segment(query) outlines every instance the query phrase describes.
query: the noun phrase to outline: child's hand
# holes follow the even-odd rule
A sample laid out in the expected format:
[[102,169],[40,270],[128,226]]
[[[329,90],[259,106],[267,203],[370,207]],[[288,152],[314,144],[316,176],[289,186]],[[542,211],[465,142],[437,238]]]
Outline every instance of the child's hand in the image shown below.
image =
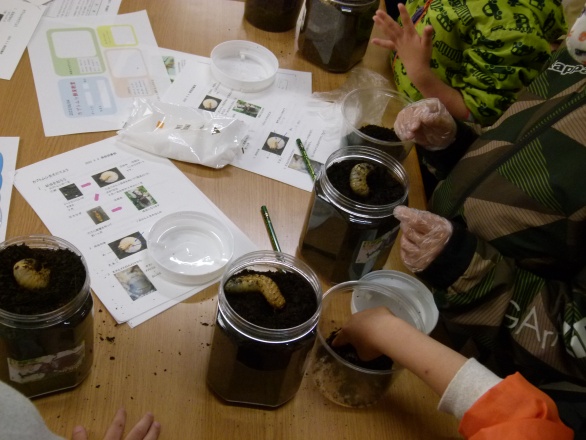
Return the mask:
[[[160,423],[154,420],[154,416],[150,413],[146,413],[136,424],[124,438],[124,440],[154,440],[158,439],[161,429]],[[126,422],[126,411],[121,407],[116,413],[114,418],[105,435],[103,440],[122,440],[124,433]],[[88,440],[88,435],[85,429],[78,425],[73,431],[72,440]]]
[[382,349],[379,345],[383,344],[387,331],[389,318],[394,319],[394,315],[385,306],[369,309],[353,314],[338,333],[332,343],[333,346],[341,346],[349,344],[355,348],[360,359],[364,361],[369,361],[375,359],[383,354]]
[[442,150],[449,146],[455,139],[457,131],[456,123],[443,104],[436,98],[431,98],[418,101],[411,104],[402,109],[398,114],[394,124],[394,129],[397,136],[403,141],[412,141],[430,151]]
[[432,74],[430,64],[432,53],[432,43],[433,29],[430,25],[424,28],[422,36],[419,36],[404,5],[398,4],[399,11],[402,23],[402,27],[383,10],[378,10],[373,18],[376,25],[380,27],[383,32],[388,39],[373,38],[372,42],[373,44],[395,51],[404,64],[407,74],[416,86],[419,81],[419,77]]

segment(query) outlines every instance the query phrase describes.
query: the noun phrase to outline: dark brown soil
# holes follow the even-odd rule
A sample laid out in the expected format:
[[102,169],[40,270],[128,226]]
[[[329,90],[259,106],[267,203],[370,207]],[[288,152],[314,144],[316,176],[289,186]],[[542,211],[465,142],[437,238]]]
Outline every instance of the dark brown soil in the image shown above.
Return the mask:
[[[52,311],[70,302],[80,291],[86,279],[86,274],[84,266],[79,256],[67,249],[48,249],[30,248],[24,244],[8,246],[0,252],[0,308],[8,312],[24,315],[40,314]],[[15,263],[26,258],[33,258],[50,269],[50,280],[47,287],[32,291],[19,286],[13,276],[13,267]]]
[[393,360],[384,355],[369,361],[364,361],[360,359],[355,348],[349,344],[333,348],[332,343],[336,336],[338,331],[333,331],[326,340],[326,343],[331,347],[333,351],[345,360],[359,367],[360,367],[372,370],[390,370],[393,364]]
[[226,293],[226,299],[235,312],[243,318],[252,323],[265,328],[278,329],[292,328],[305,322],[314,314],[317,308],[317,300],[313,287],[303,276],[290,272],[260,272],[245,270],[234,275],[234,277],[250,274],[261,274],[271,278],[279,288],[286,301],[285,306],[279,310],[274,309],[260,292],[240,293]]
[[327,175],[329,180],[336,189],[345,196],[357,202],[372,205],[386,205],[391,204],[399,200],[405,194],[405,186],[400,182],[383,166],[374,164],[374,170],[369,173],[366,180],[370,190],[369,194],[365,197],[356,194],[350,186],[350,173],[353,167],[359,163],[364,162],[357,160],[346,160],[332,164],[327,169]]
[[364,126],[359,129],[360,132],[366,135],[379,140],[387,142],[401,142],[401,141],[393,129],[380,126],[376,125],[369,124]]

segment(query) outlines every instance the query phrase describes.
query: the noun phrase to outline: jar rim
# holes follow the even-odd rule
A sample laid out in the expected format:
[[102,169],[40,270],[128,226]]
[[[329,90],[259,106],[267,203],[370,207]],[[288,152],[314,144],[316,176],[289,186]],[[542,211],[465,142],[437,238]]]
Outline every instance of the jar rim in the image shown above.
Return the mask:
[[[373,147],[355,145],[340,148],[330,155],[321,169],[317,177],[318,181],[322,182],[324,191],[328,196],[331,202],[343,210],[357,216],[366,216],[370,217],[377,214],[382,217],[386,217],[397,206],[405,203],[407,199],[409,191],[409,178],[406,170],[401,163],[390,155]],[[383,205],[374,205],[358,202],[344,195],[332,184],[327,174],[327,169],[333,164],[355,159],[363,159],[372,163],[376,163],[387,168],[403,186],[404,190],[403,196],[399,199],[392,203]]]
[[[321,283],[312,269],[305,263],[299,259],[283,252],[269,251],[253,251],[242,256],[230,264],[230,266],[225,272],[220,281],[219,289],[218,312],[222,314],[235,329],[249,338],[263,342],[274,343],[286,343],[300,338],[311,332],[317,325],[321,311],[322,297]],[[223,287],[229,278],[241,271],[254,266],[261,266],[268,267],[278,270],[286,270],[302,276],[314,289],[316,296],[316,310],[308,320],[294,327],[274,329],[260,326],[245,319],[232,308],[225,296]]]
[[356,95],[367,92],[378,92],[383,93],[388,96],[401,102],[406,106],[412,103],[412,100],[393,89],[381,86],[371,86],[367,87],[363,87],[352,90],[345,95],[340,105],[340,111],[346,125],[351,128],[351,131],[359,137],[364,139],[369,142],[385,147],[394,147],[404,145],[409,143],[409,141],[387,141],[376,138],[362,132],[354,126],[348,118],[345,111],[348,101],[354,98]]
[[22,244],[35,248],[42,248],[42,244],[49,245],[53,245],[48,247],[54,249],[65,249],[69,250],[80,257],[86,276],[83,284],[78,293],[67,303],[49,312],[33,314],[22,314],[10,312],[0,307],[0,323],[9,327],[42,328],[49,327],[58,323],[67,317],[73,315],[85,302],[90,293],[90,280],[89,271],[85,259],[79,250],[71,243],[59,237],[46,234],[34,234],[25,236],[17,236],[0,243],[0,251],[10,246]]
[[[357,280],[355,281],[348,281],[337,284],[324,293],[323,300],[326,305],[333,295],[339,292],[350,292],[355,293],[357,289],[365,288],[370,292],[374,292],[383,295],[397,296],[397,291],[389,286],[369,281]],[[326,341],[327,337],[323,335],[320,325],[318,325],[317,334],[320,342],[332,357],[347,367],[357,371],[373,375],[386,375],[398,369],[397,363],[393,363],[392,368],[385,370],[374,370],[356,365],[345,359],[334,351]],[[402,305],[412,321],[413,326],[422,332],[424,328],[424,324],[415,307],[411,302],[404,301]],[[320,319],[329,319],[322,314]]]

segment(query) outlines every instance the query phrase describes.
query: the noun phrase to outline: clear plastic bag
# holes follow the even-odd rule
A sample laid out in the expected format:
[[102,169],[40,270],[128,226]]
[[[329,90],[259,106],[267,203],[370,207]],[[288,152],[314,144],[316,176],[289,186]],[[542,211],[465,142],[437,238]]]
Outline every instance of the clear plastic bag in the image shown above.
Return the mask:
[[213,168],[221,168],[232,162],[240,150],[242,137],[245,135],[247,127],[244,122],[189,107],[154,101],[143,98],[134,99],[132,113],[124,126],[118,133],[120,141],[126,144],[157,155],[181,161],[199,164]]

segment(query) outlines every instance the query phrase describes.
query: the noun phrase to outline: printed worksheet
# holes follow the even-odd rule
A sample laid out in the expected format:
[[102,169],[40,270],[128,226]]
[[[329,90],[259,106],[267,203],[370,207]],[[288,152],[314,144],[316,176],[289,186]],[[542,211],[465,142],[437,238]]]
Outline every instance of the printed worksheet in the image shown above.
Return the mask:
[[16,164],[19,141],[19,137],[0,137],[0,242],[5,240],[8,217],[14,177]]
[[35,5],[23,0],[0,0],[0,79],[10,80],[38,24],[42,17],[46,7],[42,5]]
[[213,77],[210,67],[211,59],[203,57],[191,57],[182,62],[180,72],[174,76],[173,83],[162,98],[166,102],[201,109],[245,122],[248,127],[248,131],[242,142],[242,148],[232,165],[308,191],[312,190],[313,182],[308,172],[296,142],[299,137],[311,159],[312,167],[317,173],[325,161],[333,151],[340,147],[340,124],[332,123],[332,118],[324,118],[324,109],[331,108],[332,104],[320,102],[311,97],[311,73],[279,69],[274,85],[262,91],[253,93],[235,91],[223,86]]
[[180,285],[165,278],[150,257],[147,248],[148,231],[157,220],[168,214],[181,211],[196,211],[211,215],[230,229],[235,241],[234,259],[258,248],[169,160],[120,144],[114,137],[53,157],[17,170],[14,185],[37,213],[52,234],[70,242],[82,252],[88,264],[91,280],[91,287],[118,323],[128,322],[133,327],[218,281],[220,277],[199,286]]
[[157,100],[167,89],[171,83],[145,11],[121,15],[66,18],[44,18],[39,24],[28,46],[29,53],[45,135],[52,136],[89,132],[115,130],[121,128],[129,115],[133,99],[137,97],[149,97]]
[[71,17],[86,16],[109,15],[117,15],[121,2],[121,0],[53,0],[46,3],[48,7],[44,15],[46,17]]

